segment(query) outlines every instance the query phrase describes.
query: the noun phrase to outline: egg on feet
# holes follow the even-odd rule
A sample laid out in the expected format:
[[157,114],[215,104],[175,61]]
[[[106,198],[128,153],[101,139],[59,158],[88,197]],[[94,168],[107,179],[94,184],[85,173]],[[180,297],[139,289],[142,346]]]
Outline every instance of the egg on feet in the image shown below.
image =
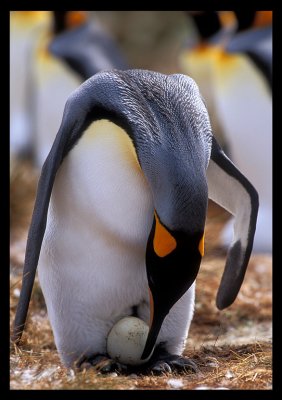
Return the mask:
[[124,317],[114,325],[108,335],[107,342],[107,352],[110,357],[120,363],[130,365],[139,365],[143,364],[149,360],[153,352],[145,360],[141,360],[141,358],[145,345],[149,330],[148,325],[141,319],[134,317]]

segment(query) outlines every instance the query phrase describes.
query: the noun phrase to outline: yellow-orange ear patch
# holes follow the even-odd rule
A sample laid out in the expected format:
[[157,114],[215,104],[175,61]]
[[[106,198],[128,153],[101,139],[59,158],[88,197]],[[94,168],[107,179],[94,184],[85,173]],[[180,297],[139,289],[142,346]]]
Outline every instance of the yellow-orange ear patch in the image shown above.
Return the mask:
[[204,238],[205,234],[203,234],[203,235],[199,243],[199,244],[198,248],[200,253],[203,258],[204,254]]
[[254,27],[261,27],[269,25],[273,24],[272,23],[272,11],[257,11],[255,17],[254,24],[253,22]]
[[153,241],[153,245],[155,253],[160,257],[164,257],[169,254],[176,248],[177,244],[176,240],[175,239],[166,229],[160,222],[158,217],[156,213],[155,214],[155,218],[156,222],[154,239]]
[[66,16],[66,25],[68,28],[72,28],[80,25],[86,21],[87,20],[87,16],[85,12],[83,11],[70,11],[72,12],[68,12]]

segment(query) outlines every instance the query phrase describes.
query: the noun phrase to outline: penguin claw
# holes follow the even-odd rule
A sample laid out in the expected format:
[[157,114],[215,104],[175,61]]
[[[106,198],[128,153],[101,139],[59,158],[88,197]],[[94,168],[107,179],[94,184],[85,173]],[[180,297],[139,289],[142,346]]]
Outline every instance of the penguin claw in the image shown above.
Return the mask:
[[159,375],[165,373],[169,373],[173,372],[184,373],[189,371],[194,373],[198,373],[199,369],[196,364],[192,360],[187,357],[176,355],[170,354],[161,344],[156,351],[152,358],[147,365],[148,371]]
[[197,366],[193,361],[186,357],[180,356],[175,356],[175,358],[170,361],[170,366],[171,366],[173,370],[180,372],[185,372],[190,371],[194,373],[195,373],[199,372],[199,368]]
[[99,364],[104,362],[108,359],[106,356],[99,354],[97,354],[93,356],[83,356],[77,361],[75,365],[78,370],[88,369],[94,366],[95,367]]
[[151,365],[149,367],[150,372],[151,372],[158,375],[165,373],[171,373],[173,372],[184,373],[188,371],[195,373],[199,372],[199,369],[195,363],[191,360],[187,358],[182,356],[173,355],[169,355],[166,357],[162,358],[162,359],[155,362]]
[[85,357],[78,361],[76,365],[79,370],[88,369],[92,367],[93,369],[93,367],[99,372],[103,374],[114,372],[126,372],[127,370],[127,366],[123,364],[119,363],[114,360],[111,359],[104,355],[100,354],[96,354],[96,355],[88,357]]
[[104,374],[112,372],[116,372],[123,373],[127,372],[127,368],[128,369],[126,365],[122,364],[111,359],[108,359],[105,363],[100,369],[99,367],[99,373],[100,371],[103,375]]
[[159,361],[158,361],[150,367],[150,371],[155,375],[161,375],[165,373],[171,373],[172,371],[172,370],[169,364],[166,362],[162,360],[161,360]]
[[115,372],[123,374],[134,372],[144,374],[144,372],[147,374],[151,373],[155,375],[169,374],[173,372],[184,373],[189,371],[195,373],[199,372],[199,369],[195,363],[187,357],[176,355],[172,355],[162,349],[159,350],[152,358],[150,361],[142,366],[128,366],[111,359],[104,355],[99,354],[89,357],[84,357],[75,364],[79,370],[88,369],[94,367],[97,372],[104,374]]

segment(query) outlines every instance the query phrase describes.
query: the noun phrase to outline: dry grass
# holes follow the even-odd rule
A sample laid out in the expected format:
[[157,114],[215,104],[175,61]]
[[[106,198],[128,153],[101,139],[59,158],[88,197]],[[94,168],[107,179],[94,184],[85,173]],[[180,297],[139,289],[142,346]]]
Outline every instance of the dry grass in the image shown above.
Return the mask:
[[24,259],[25,248],[27,237],[27,232],[31,217],[36,191],[38,176],[38,172],[34,169],[29,161],[20,161],[12,158],[10,165],[10,229],[11,227],[10,236],[10,255],[12,264],[20,267],[23,265]]
[[[185,354],[195,361],[200,369],[200,373],[170,374],[159,376],[145,376],[132,374],[128,376],[118,374],[102,375],[94,369],[80,372],[66,369],[60,362],[54,343],[52,332],[49,324],[43,297],[37,280],[34,289],[29,314],[29,322],[23,336],[23,345],[19,348],[11,344],[11,364],[10,389],[128,389],[137,390],[151,389],[155,390],[196,389],[272,389],[272,349],[271,342],[272,296],[271,280],[272,258],[267,255],[254,255],[251,259],[243,286],[235,303],[226,310],[219,312],[215,305],[215,297],[224,265],[226,252],[218,246],[218,235],[228,216],[212,203],[209,209],[206,233],[206,252],[197,281],[197,289],[195,315],[190,331]],[[25,165],[20,171],[16,171],[11,183],[11,228],[11,300],[10,317],[13,322],[21,282],[21,270],[23,259],[27,228],[34,199],[36,175],[30,166]],[[25,192],[18,192],[23,183],[26,187]]]

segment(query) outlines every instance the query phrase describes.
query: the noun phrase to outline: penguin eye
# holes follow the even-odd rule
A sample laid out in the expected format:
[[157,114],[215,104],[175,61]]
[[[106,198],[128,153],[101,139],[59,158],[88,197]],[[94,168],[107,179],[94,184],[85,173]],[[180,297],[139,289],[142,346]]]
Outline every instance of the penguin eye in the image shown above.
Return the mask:
[[161,223],[156,213],[155,214],[155,221],[156,221],[154,237],[153,241],[153,245],[155,253],[160,257],[164,257],[171,253],[177,247],[177,243],[175,239],[171,234]]

